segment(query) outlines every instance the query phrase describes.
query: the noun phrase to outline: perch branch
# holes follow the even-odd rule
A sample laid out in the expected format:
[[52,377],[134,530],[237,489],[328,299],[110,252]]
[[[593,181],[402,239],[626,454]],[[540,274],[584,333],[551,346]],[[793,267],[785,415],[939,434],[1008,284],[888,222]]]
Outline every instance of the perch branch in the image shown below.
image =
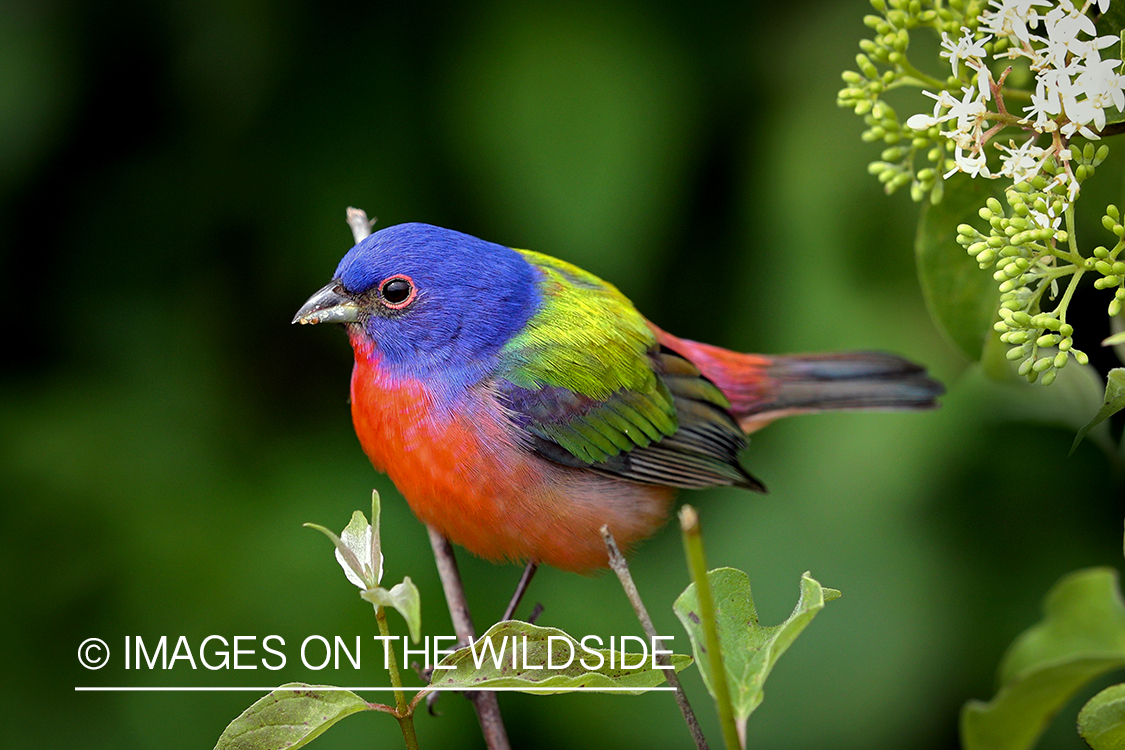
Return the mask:
[[[601,526],[601,532],[608,551],[610,566],[617,576],[650,642],[658,636],[657,632],[632,578],[626,561],[607,526]],[[667,669],[665,673],[667,681],[675,690],[675,698],[698,750],[708,750],[708,745],[695,715],[674,669]],[[660,654],[657,660],[661,666],[670,666],[670,661],[666,654]]]

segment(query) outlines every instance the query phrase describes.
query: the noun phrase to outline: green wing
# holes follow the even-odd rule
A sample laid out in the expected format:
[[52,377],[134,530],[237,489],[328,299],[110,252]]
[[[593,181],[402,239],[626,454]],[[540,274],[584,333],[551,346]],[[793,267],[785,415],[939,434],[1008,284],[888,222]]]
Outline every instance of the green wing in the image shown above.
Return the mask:
[[761,485],[742,469],[736,458],[746,439],[728,411],[729,405],[723,394],[686,359],[660,346],[644,318],[617,289],[581,269],[548,256],[520,250],[540,274],[539,283],[543,304],[524,331],[505,346],[497,387],[514,424],[525,434],[532,449],[549,460],[641,482],[686,487],[732,484],[761,489]]

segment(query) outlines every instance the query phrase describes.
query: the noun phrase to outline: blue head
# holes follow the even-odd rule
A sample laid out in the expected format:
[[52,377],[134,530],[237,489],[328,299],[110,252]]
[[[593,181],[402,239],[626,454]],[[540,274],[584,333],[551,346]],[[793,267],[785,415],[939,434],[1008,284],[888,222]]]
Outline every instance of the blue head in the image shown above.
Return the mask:
[[381,356],[381,365],[404,375],[418,377],[437,372],[454,375],[459,372],[469,376],[489,364],[503,345],[524,326],[539,306],[533,269],[520,254],[511,249],[461,233],[424,224],[412,223],[389,227],[372,234],[350,250],[338,264],[332,283],[313,296],[297,315],[295,322],[343,322],[360,327]]

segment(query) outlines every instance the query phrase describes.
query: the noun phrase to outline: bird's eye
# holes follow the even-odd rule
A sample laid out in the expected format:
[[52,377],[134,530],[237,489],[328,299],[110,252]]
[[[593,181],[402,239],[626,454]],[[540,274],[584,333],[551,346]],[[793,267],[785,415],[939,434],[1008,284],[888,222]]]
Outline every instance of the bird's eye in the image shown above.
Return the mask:
[[399,274],[388,278],[382,282],[378,291],[385,305],[392,309],[401,309],[409,305],[414,299],[416,295],[416,289],[412,280],[409,276]]

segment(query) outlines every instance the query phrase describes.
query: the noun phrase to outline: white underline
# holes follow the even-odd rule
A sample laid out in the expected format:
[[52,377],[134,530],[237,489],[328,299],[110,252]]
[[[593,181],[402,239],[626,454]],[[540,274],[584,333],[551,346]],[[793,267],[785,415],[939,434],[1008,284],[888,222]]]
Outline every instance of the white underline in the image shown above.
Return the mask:
[[131,686],[75,687],[75,692],[246,692],[309,691],[324,692],[347,691],[353,692],[374,691],[390,692],[394,691],[409,692],[419,692],[424,690],[432,692],[447,691],[470,692],[537,692],[541,691],[564,692],[629,692],[672,691],[676,689],[668,686],[648,687],[534,687],[483,687],[479,688],[412,686],[397,688],[385,686],[353,687],[324,687],[311,686],[287,687],[272,686],[262,687],[209,687]]

